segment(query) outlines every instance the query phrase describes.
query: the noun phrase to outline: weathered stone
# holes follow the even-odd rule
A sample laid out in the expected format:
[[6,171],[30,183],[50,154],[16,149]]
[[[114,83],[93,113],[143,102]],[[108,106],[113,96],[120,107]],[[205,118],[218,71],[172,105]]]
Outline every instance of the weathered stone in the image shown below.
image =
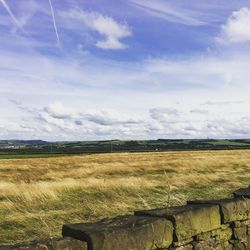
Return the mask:
[[250,226],[250,220],[244,220],[242,221],[236,221],[232,222],[231,226],[232,224],[232,227],[239,227],[246,226]]
[[174,241],[172,245],[174,246],[172,247],[178,247],[186,245],[192,242],[193,240],[193,238],[187,238],[187,239],[176,241]]
[[38,242],[39,241],[34,241],[29,244],[24,245],[19,244],[10,246],[4,246],[0,247],[0,250],[87,250],[87,243],[75,239],[69,238],[60,239],[56,238],[52,238],[44,241]]
[[168,250],[193,250],[193,245],[189,244],[184,246],[174,247],[173,247]]
[[233,234],[232,228],[229,227],[224,229],[213,231],[212,236],[215,237],[216,240],[225,241],[227,241],[231,239]]
[[209,240],[212,236],[212,232],[210,231],[211,232],[207,232],[199,234],[195,236],[195,240],[200,241],[204,241]]
[[215,244],[215,239],[211,238],[213,239],[210,239],[205,241],[201,241],[195,242],[193,243],[194,249],[195,250],[210,250],[214,248]]
[[222,221],[224,223],[240,220],[245,220],[250,219],[250,199],[238,198],[232,198],[234,199],[229,199],[201,201],[188,201],[188,204],[196,205],[215,204],[220,206]]
[[113,249],[125,250],[129,249],[134,250],[143,250],[161,248],[166,248],[172,243],[173,237],[173,225],[169,220],[161,218],[134,216],[122,216],[111,219],[107,219],[94,223],[83,223],[67,225],[64,225],[62,230],[63,236],[69,236],[76,239],[86,241],[88,242],[88,250],[115,250]]
[[240,221],[233,221],[231,224],[231,225],[233,228],[240,227],[242,226],[242,222]]
[[250,224],[250,220],[245,220],[240,222],[244,225],[245,225],[249,226]]
[[219,240],[219,241],[214,238],[212,238],[210,239],[205,241],[201,241],[195,242],[193,243],[194,249],[195,250],[226,250],[231,249],[233,248],[229,246],[229,242],[227,241],[223,241]]
[[213,230],[209,232],[202,233],[195,236],[195,240],[200,241],[204,241],[208,240],[212,238],[214,238],[218,241],[226,241],[231,239],[233,234],[232,230],[229,226],[226,228],[221,229],[223,228]]
[[237,197],[250,198],[250,188],[242,188],[240,189],[239,189],[233,192],[234,197]]
[[222,224],[221,227],[222,230],[230,228],[231,223],[224,223],[226,224]]
[[220,219],[219,206],[215,205],[207,205],[197,206],[187,205],[185,206],[174,207],[168,208],[156,209],[144,211],[138,211],[134,213],[137,215],[151,216],[167,218],[173,222],[175,229],[174,234],[175,232],[175,241],[180,241],[191,237],[200,233],[210,231],[220,227]]
[[74,239],[68,237],[58,240],[53,240],[51,241],[52,249],[55,250],[87,250],[87,243],[79,240]]
[[227,228],[227,229],[222,230],[215,235],[212,236],[214,236],[216,240],[222,240],[227,241],[231,239],[233,234],[232,230],[231,228]]
[[243,227],[239,227],[233,228],[233,234],[235,238],[236,239],[240,239],[238,240],[245,239],[247,238],[247,227],[245,226],[241,226]]
[[48,246],[47,246],[44,244],[37,244],[36,249],[37,250],[49,250]]
[[224,249],[222,250],[234,250],[233,247],[233,245],[229,243],[228,243]]
[[227,250],[232,249],[232,246],[231,248],[228,241],[219,241],[217,242],[216,243],[214,249],[219,250]]
[[243,242],[238,240],[232,240],[229,242],[233,245],[233,249],[236,250],[249,250],[249,248],[247,242]]

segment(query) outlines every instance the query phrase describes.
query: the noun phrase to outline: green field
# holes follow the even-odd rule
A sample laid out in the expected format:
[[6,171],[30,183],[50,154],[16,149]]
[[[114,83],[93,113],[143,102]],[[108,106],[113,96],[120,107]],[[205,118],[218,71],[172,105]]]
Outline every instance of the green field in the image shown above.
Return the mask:
[[[148,140],[126,141],[117,140],[105,141],[90,141],[68,142],[57,142],[35,141],[0,141],[0,158],[43,157],[48,157],[55,156],[58,154],[64,155],[75,154],[102,153],[121,152],[149,152],[160,151],[158,152],[167,151],[200,150],[219,150],[246,149],[250,149],[250,140],[246,139],[230,140],[215,140],[211,139],[195,140],[177,140],[160,139],[156,140]],[[11,156],[7,155],[11,154]]]
[[20,154],[22,153],[18,154],[8,153],[10,154],[0,154],[0,159],[23,159],[36,158],[40,158],[57,157],[66,156],[69,154],[52,154],[54,153],[50,154],[49,153],[45,154],[47,153],[41,154],[24,154],[26,153]]

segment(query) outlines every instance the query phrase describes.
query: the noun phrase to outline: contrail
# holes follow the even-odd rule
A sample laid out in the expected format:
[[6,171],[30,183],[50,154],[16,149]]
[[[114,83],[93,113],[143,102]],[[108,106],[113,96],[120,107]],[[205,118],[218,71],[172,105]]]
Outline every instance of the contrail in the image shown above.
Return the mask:
[[9,7],[5,0],[0,0],[0,1],[10,16],[13,21],[16,25],[23,33],[27,34],[20,24],[18,20],[17,20],[15,16]]
[[57,27],[55,19],[54,11],[51,0],[49,0],[49,2],[51,10],[52,17],[55,31],[57,39],[58,45],[62,44],[60,43],[60,39],[58,33]]

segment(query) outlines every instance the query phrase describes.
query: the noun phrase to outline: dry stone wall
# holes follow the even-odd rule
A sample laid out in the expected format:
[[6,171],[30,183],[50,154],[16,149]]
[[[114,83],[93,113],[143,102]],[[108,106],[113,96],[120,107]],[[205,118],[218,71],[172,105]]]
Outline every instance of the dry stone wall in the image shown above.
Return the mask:
[[111,219],[105,219],[95,223],[83,223],[64,225],[62,226],[62,239],[51,239],[41,242],[33,242],[26,245],[4,246],[0,247],[0,250],[106,250],[151,250],[155,249],[182,250],[244,250],[250,250],[250,187],[237,190],[233,194],[233,198],[228,199],[216,200],[188,201],[185,206],[171,207],[140,211],[136,211],[133,215],[121,216]]

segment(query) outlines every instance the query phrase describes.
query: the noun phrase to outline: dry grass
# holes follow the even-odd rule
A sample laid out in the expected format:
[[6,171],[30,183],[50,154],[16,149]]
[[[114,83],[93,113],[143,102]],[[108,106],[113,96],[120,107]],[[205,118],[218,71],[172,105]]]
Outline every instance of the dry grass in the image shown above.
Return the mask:
[[219,198],[229,195],[231,191],[237,188],[247,186],[250,181],[250,150],[243,151],[223,151],[144,153],[101,154],[81,156],[71,156],[55,158],[0,160],[0,243],[10,243],[48,237],[52,235],[60,235],[61,226],[63,223],[89,221],[120,214],[131,213],[134,209],[139,209],[181,204],[187,199],[210,198]]

